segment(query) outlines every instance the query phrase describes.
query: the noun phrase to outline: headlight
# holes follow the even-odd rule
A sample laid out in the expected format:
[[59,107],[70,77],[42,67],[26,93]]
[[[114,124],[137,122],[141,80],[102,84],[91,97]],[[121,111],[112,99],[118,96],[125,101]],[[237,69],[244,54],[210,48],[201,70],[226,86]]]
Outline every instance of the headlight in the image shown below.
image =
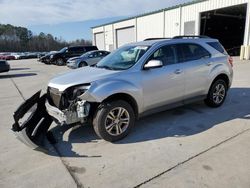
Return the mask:
[[55,55],[50,55],[50,58],[51,60],[54,56]]
[[85,85],[76,86],[72,88],[71,88],[67,91],[69,92],[68,95],[71,100],[73,100],[82,95],[89,89],[91,85],[89,84],[83,84]]

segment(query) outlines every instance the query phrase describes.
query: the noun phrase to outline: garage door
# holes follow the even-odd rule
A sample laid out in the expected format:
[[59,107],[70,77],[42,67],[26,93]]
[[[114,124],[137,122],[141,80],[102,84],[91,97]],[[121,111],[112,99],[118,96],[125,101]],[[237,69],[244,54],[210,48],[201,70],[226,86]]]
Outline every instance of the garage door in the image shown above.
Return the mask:
[[95,43],[99,50],[105,50],[105,43],[104,39],[105,41],[104,34],[103,32],[99,33],[96,33],[95,36]]
[[119,47],[123,45],[128,43],[135,42],[135,28],[133,27],[129,27],[127,28],[117,29],[116,31],[117,47]]

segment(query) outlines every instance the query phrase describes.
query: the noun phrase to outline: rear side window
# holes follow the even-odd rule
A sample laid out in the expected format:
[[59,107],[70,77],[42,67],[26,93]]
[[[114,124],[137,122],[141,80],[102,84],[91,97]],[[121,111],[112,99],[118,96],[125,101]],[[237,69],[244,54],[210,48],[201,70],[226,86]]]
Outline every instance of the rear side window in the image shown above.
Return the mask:
[[222,45],[218,42],[208,42],[207,44],[209,45],[218,51],[224,54],[228,54],[227,53]]
[[185,62],[197,60],[205,58],[212,56],[211,55],[206,49],[201,46],[197,44],[178,44],[177,47],[178,61],[181,62]]

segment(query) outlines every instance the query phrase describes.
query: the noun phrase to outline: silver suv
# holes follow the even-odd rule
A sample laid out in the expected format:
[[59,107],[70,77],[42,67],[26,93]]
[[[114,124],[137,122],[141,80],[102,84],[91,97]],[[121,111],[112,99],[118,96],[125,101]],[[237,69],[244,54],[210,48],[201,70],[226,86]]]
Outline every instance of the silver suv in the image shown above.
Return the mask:
[[[19,136],[23,142],[35,148],[40,145],[39,140],[42,134],[47,131],[53,119],[57,124],[83,124],[89,121],[93,124],[94,129],[97,135],[107,141],[113,142],[121,139],[128,135],[135,123],[135,120],[143,116],[190,103],[199,100],[204,100],[207,105],[211,107],[218,107],[222,105],[225,99],[232,82],[233,74],[232,66],[233,62],[218,40],[202,36],[184,36],[171,39],[146,40],[142,42],[133,43],[123,46],[104,58],[94,67],[85,67],[56,77],[50,81],[48,85],[47,93],[40,98],[40,92],[37,93],[18,108],[14,115],[15,122],[13,129]],[[29,109],[35,109],[27,122],[23,125],[19,125],[19,119],[23,117]],[[25,132],[25,139],[23,135]]]

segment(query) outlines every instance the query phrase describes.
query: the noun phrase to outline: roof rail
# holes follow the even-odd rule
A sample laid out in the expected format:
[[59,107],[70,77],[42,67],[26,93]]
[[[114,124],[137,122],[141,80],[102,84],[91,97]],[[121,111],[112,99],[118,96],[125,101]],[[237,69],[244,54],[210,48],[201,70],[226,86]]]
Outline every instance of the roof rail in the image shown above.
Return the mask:
[[179,39],[192,38],[205,38],[203,39],[208,38],[206,39],[210,38],[210,37],[203,35],[196,35],[198,36],[194,35],[185,35],[181,36],[176,36],[172,38],[175,39]]
[[148,38],[143,41],[157,40],[171,39],[173,38]]

